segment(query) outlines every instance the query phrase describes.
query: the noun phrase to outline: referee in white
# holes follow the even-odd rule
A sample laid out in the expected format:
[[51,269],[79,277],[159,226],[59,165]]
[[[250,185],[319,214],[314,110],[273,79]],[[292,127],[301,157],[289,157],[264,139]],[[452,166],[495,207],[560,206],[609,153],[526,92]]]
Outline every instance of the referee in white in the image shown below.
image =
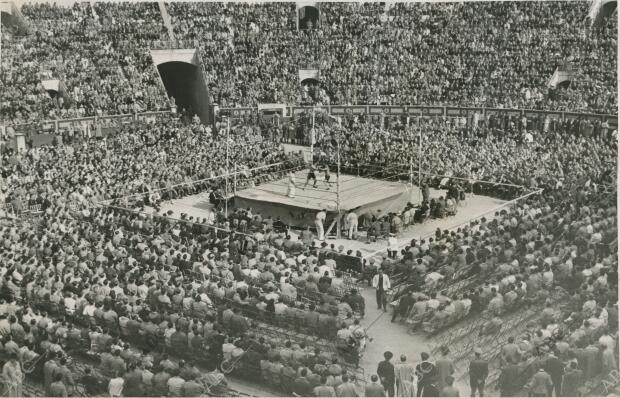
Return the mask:
[[321,241],[325,240],[324,231],[324,223],[326,219],[326,209],[323,209],[317,213],[316,216],[315,220],[315,224],[317,231],[318,240]]

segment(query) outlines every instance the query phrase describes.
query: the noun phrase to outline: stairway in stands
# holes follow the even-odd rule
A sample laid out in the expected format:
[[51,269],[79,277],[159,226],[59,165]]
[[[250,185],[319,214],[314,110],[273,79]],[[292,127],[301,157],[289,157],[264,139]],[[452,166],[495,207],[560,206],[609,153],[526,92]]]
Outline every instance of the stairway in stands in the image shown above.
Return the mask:
[[158,1],[159,8],[165,25],[168,31],[169,38],[172,42],[173,41],[175,40],[174,31],[172,26],[172,22],[171,17],[166,8],[165,3],[164,1]]

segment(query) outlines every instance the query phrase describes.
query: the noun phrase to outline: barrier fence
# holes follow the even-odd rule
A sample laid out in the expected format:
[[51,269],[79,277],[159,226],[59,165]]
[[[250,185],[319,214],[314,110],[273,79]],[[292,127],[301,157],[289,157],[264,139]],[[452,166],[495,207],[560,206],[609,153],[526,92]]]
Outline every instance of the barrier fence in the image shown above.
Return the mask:
[[[26,131],[31,132],[47,132],[56,134],[61,130],[80,125],[84,127],[88,126],[104,128],[117,127],[123,124],[139,121],[147,122],[156,120],[157,116],[169,115],[175,113],[170,110],[165,110],[161,111],[152,111],[139,113],[85,117],[53,120],[46,120],[38,122],[27,123],[9,124],[1,126],[0,130],[6,133],[6,128],[11,127],[17,132],[22,132]],[[97,133],[93,130],[92,135]]]
[[[306,113],[312,113],[313,109],[318,112],[323,112],[333,115],[360,115],[418,117],[472,117],[476,114],[481,117],[492,116],[523,116],[529,119],[545,117],[556,120],[577,119],[581,118],[585,120],[607,122],[611,128],[617,128],[618,122],[618,115],[564,111],[557,111],[525,109],[478,107],[436,106],[410,105],[322,105],[318,106],[285,106],[286,116],[294,117]],[[218,114],[224,116],[239,117],[259,115],[259,107],[239,107],[237,108],[218,108]]]
[[[355,115],[421,117],[474,117],[477,113],[478,117],[495,116],[520,116],[530,119],[535,118],[548,117],[553,120],[582,119],[593,121],[608,122],[610,130],[618,128],[618,115],[560,111],[475,107],[432,106],[410,105],[391,105],[387,106],[377,105],[325,105],[321,106],[283,106],[287,116],[292,116],[309,113],[314,109],[319,112],[325,112],[331,115]],[[173,114],[174,110],[162,110],[120,115],[110,115],[51,120],[36,122],[10,124],[2,124],[1,130],[11,127],[16,130],[33,129],[57,133],[62,129],[70,127],[75,123],[84,125],[88,124],[101,125],[116,123],[124,121],[148,120],[164,114]],[[221,108],[215,107],[219,116],[241,117],[258,115],[260,111],[258,107]]]
[[[188,186],[193,186],[208,182],[225,178],[226,179],[233,179],[230,195],[234,193],[239,185],[242,185],[245,179],[251,179],[256,176],[251,174],[257,171],[273,169],[278,172],[283,173],[292,170],[296,170],[305,166],[301,164],[296,164],[292,161],[288,161],[286,162],[279,162],[250,169],[243,169],[236,171],[203,179],[186,182],[173,185],[164,188],[156,189],[147,192],[135,193],[121,197],[119,197],[105,200],[99,203],[105,205],[120,201],[125,202],[133,198],[139,198],[161,192],[172,190],[176,188]],[[237,181],[237,176],[241,176],[245,178]]]

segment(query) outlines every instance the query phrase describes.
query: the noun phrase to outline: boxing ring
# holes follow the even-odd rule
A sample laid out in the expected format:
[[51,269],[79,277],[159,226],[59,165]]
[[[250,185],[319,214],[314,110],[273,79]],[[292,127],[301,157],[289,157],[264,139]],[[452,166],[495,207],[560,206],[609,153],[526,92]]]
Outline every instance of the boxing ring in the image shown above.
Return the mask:
[[[316,213],[323,209],[327,210],[326,229],[336,216],[338,209],[338,195],[336,189],[336,173],[331,174],[330,184],[326,183],[321,172],[317,172],[317,181],[315,189],[312,180],[303,188],[306,183],[307,169],[295,172],[296,188],[294,197],[287,196],[289,181],[288,177],[240,190],[236,192],[234,200],[235,207],[252,208],[254,213],[259,212],[263,215],[270,215],[274,218],[279,217],[284,223],[296,227],[304,227],[308,225],[313,225]],[[402,210],[406,204],[412,200],[412,188],[403,182],[378,180],[350,175],[340,174],[340,210],[343,215],[351,209],[358,215],[360,225],[373,215],[379,216]]]

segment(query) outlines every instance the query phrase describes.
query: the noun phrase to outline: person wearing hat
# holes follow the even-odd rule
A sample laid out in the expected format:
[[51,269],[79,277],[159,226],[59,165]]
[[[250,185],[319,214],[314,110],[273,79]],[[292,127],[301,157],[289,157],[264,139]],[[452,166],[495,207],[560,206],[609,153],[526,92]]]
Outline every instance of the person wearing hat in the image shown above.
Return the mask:
[[488,375],[488,361],[481,358],[482,352],[480,348],[476,348],[474,351],[475,358],[470,363],[469,367],[469,371],[471,391],[471,397],[475,397],[476,391],[480,392],[479,393],[480,397],[484,396],[484,388],[486,379]]
[[395,370],[394,366],[390,361],[393,357],[393,353],[389,351],[385,351],[383,357],[384,355],[384,361],[379,362],[377,370],[377,374],[380,378],[382,384],[389,397],[394,397],[395,377]]
[[386,293],[391,287],[391,283],[389,278],[387,274],[384,274],[380,267],[377,274],[373,277],[372,281],[372,285],[376,290],[376,298],[378,309],[383,308],[384,312],[386,311],[387,300]]
[[437,370],[434,364],[429,361],[430,354],[422,351],[421,356],[422,363],[421,361],[415,368],[415,374],[417,378],[417,388],[416,395],[417,397],[430,395],[424,390],[433,390],[437,389],[434,386],[437,375]]

